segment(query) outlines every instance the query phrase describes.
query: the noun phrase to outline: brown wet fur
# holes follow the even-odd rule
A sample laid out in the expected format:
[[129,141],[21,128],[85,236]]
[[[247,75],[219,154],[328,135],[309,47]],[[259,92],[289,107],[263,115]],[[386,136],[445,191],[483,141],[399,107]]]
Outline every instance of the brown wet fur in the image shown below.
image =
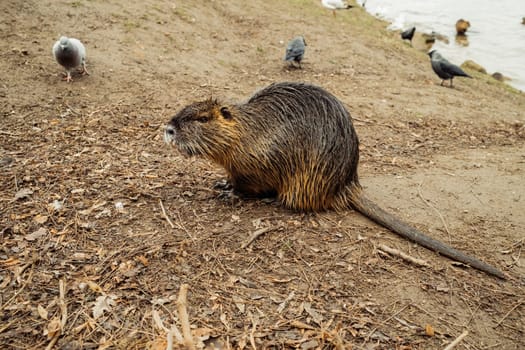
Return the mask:
[[456,23],[456,31],[458,35],[465,35],[465,34],[470,26],[470,22],[463,19],[459,19]]
[[377,223],[421,245],[493,275],[504,278],[503,273],[493,267],[429,237],[390,214],[365,197],[359,183],[357,169],[359,158],[359,141],[353,126],[351,116],[343,104],[334,96],[322,88],[310,84],[284,82],[273,84],[255,93],[247,102],[235,105],[224,105],[214,99],[192,104],[182,109],[169,123],[166,132],[166,140],[188,155],[199,155],[209,159],[224,167],[235,192],[250,196],[262,196],[275,193],[285,207],[302,212],[316,212],[331,209],[339,211],[353,208]]

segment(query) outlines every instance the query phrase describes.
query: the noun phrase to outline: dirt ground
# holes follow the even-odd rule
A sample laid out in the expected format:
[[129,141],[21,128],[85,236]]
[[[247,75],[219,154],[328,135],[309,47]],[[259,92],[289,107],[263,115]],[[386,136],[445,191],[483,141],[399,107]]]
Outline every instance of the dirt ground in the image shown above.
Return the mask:
[[[525,95],[474,71],[474,79],[456,79],[454,88],[441,87],[425,53],[413,48],[359,8],[333,15],[314,0],[266,1],[117,1],[113,0],[35,1],[0,1],[0,101],[2,120],[0,135],[0,349],[160,349],[182,347],[180,334],[186,324],[178,308],[187,308],[194,346],[227,349],[442,349],[468,330],[455,349],[525,349]],[[361,143],[360,179],[368,195],[390,211],[429,234],[498,267],[510,276],[504,281],[458,264],[396,236],[353,211],[304,214],[291,212],[268,200],[224,201],[212,185],[225,176],[220,168],[202,159],[187,159],[163,143],[163,126],[183,105],[212,96],[231,101],[242,101],[258,89],[276,81],[303,81],[321,85],[341,99],[350,109]],[[62,80],[63,69],[52,58],[51,47],[61,34],[79,38],[86,44],[89,76],[74,75],[72,84]],[[308,45],[302,69],[289,69],[282,59],[288,39],[303,33]],[[428,262],[429,267],[416,265],[383,251],[382,244]],[[187,303],[176,303],[182,286],[188,285]],[[249,243],[254,232],[262,234]]]

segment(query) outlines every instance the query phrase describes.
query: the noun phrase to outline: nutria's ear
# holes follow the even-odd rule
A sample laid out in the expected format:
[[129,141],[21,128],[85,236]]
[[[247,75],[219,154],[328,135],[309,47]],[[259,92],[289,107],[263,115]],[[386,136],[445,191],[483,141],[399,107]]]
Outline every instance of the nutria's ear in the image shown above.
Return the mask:
[[228,120],[232,119],[232,116],[230,110],[225,106],[224,106],[220,108],[221,116],[222,114],[223,118]]

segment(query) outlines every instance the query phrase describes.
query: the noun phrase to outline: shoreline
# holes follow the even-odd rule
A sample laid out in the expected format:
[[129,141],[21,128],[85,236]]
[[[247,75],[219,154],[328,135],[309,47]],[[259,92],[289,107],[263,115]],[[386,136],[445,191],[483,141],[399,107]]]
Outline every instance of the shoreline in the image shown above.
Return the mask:
[[[447,52],[451,55],[452,61],[454,61],[454,57],[461,56],[465,56],[460,54],[462,47],[455,47],[450,43],[454,40],[458,43],[458,37],[453,35],[445,34],[438,32],[430,26],[426,25],[423,30],[416,30],[415,38],[416,36],[419,42],[417,48],[423,52],[427,52],[434,46],[438,46],[433,48],[439,50]],[[471,61],[482,67],[486,70],[486,74],[490,76],[497,73],[501,76],[501,79],[495,79],[506,84],[512,88],[525,94],[525,81],[521,81],[521,83],[513,83],[514,78],[505,71],[503,67],[499,67],[491,71],[481,63],[480,57],[474,53],[467,57],[453,63],[461,66],[466,62]],[[394,32],[400,31],[399,24],[395,22],[395,18],[391,20],[383,14],[369,12],[368,9],[365,9],[368,14],[375,18],[388,23],[387,29]],[[435,41],[437,45],[433,44],[427,45],[424,44],[424,38],[436,37]],[[468,32],[465,38],[466,42],[459,42],[459,45],[463,46],[468,45]]]

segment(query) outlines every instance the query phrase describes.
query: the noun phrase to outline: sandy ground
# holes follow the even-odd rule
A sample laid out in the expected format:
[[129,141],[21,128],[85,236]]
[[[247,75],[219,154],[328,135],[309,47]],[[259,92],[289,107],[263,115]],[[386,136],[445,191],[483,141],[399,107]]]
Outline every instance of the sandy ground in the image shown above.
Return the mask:
[[[314,0],[222,1],[6,1],[0,2],[0,102],[2,118],[0,133],[0,349],[166,349],[168,328],[182,326],[176,303],[181,285],[188,284],[187,309],[196,347],[220,348],[379,349],[442,349],[467,330],[468,334],[455,349],[525,349],[524,235],[525,229],[525,95],[474,71],[474,79],[457,79],[454,89],[441,87],[425,53],[411,47],[359,8],[334,16]],[[361,142],[360,178],[369,196],[389,210],[433,236],[494,265],[510,276],[504,281],[459,265],[379,227],[353,211],[306,215],[285,210],[275,203],[255,200],[223,201],[212,184],[225,176],[220,168],[201,159],[186,159],[162,142],[163,125],[185,104],[211,96],[241,102],[257,89],[275,81],[306,81],[326,87],[349,107]],[[74,75],[72,84],[62,81],[63,70],[52,58],[51,47],[61,34],[79,38],[87,45],[89,76]],[[308,46],[302,70],[289,68],[282,60],[287,40],[304,33]],[[380,250],[382,244],[428,262],[430,267],[417,266]],[[250,236],[262,229],[266,232],[244,248]]]

